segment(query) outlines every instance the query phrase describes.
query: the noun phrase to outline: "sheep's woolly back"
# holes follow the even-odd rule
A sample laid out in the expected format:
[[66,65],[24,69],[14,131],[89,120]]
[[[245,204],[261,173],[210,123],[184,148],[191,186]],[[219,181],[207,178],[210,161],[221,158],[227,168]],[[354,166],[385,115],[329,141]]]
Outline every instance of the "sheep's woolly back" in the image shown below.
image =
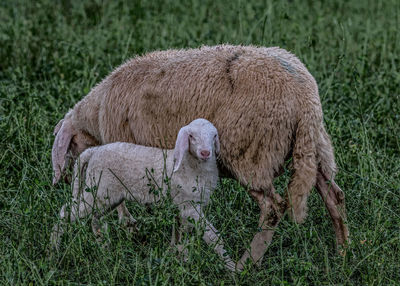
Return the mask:
[[[325,170],[330,170],[333,177],[335,168],[331,143],[324,129],[322,117],[322,111],[316,82],[304,66],[293,54],[276,47],[268,48],[249,46],[220,45],[211,47],[205,46],[198,49],[158,51],[132,59],[119,67],[98,85],[80,102],[74,107],[73,122],[74,127],[89,134],[102,144],[118,141],[125,141],[143,145],[172,148],[179,128],[196,118],[201,117],[211,121],[219,131],[221,146],[221,160],[224,167],[243,184],[249,184],[255,190],[270,190],[273,179],[292,149],[294,158],[301,158],[307,154]],[[302,177],[292,183],[293,187],[305,180],[307,173],[301,174],[300,170],[293,178]],[[308,164],[310,168],[317,168],[317,164]],[[299,142],[296,137],[305,134]],[[314,179],[310,179],[313,185]]]

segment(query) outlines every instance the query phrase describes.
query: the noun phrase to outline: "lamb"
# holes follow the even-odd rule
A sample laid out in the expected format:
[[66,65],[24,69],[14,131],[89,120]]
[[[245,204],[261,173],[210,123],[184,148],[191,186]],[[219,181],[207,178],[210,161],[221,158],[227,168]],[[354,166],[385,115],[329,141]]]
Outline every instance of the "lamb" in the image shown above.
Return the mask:
[[[294,220],[299,223],[304,221],[307,212],[306,201],[314,184],[324,201],[334,224],[337,245],[346,245],[349,234],[346,221],[344,193],[334,181],[337,170],[332,145],[323,123],[323,114],[316,82],[303,64],[292,54],[283,49],[248,46],[219,45],[210,47],[204,46],[198,49],[157,51],[130,60],[116,69],[70,110],[54,129],[56,136],[52,151],[54,183],[58,182],[68,165],[69,158],[73,159],[87,147],[118,141],[130,142],[148,146],[159,147],[163,144],[172,149],[175,134],[184,123],[199,117],[205,118],[213,122],[219,131],[221,146],[219,165],[220,172],[223,176],[232,177],[248,188],[250,194],[260,206],[259,231],[254,237],[250,245],[250,250],[245,252],[237,265],[240,269],[248,258],[259,263],[281,218],[287,209]],[[282,197],[274,191],[273,180],[280,175],[286,161],[293,157],[291,167],[293,171],[286,198]],[[125,211],[123,203],[118,209],[120,218],[124,217]]]
[[[71,222],[93,213],[92,228],[96,235],[100,229],[99,218],[126,200],[133,200],[142,204],[155,202],[161,197],[149,191],[147,172],[151,172],[151,184],[160,184],[169,178],[171,182],[171,196],[174,202],[179,208],[183,226],[187,228],[190,224],[189,220],[204,221],[206,227],[203,238],[207,244],[215,244],[215,250],[225,262],[227,269],[235,271],[235,265],[226,253],[223,243],[212,224],[205,219],[202,207],[208,204],[213,190],[217,187],[218,173],[216,158],[220,151],[220,145],[217,130],[210,122],[204,119],[196,119],[188,125],[181,128],[177,137],[175,149],[164,151],[162,149],[120,142],[105,145],[88,149],[81,154],[74,168],[74,176],[82,180],[76,179],[73,185],[73,201],[70,216]],[[54,226],[51,241],[54,248],[58,249],[67,214],[67,205],[64,205],[60,212],[61,221]],[[82,182],[88,188],[97,187],[97,192],[82,190]]]

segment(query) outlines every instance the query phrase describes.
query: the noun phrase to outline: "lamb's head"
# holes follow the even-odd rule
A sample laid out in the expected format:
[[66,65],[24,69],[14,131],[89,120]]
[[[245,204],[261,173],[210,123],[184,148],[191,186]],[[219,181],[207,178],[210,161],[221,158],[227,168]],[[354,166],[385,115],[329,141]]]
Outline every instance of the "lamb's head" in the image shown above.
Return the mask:
[[201,161],[207,161],[214,157],[214,160],[220,151],[220,144],[217,130],[212,123],[204,119],[196,119],[187,125],[181,128],[178,134],[174,151],[174,173],[181,167],[182,159],[187,152],[193,157]]
[[65,118],[60,121],[56,126],[54,130],[54,134],[56,137],[53,144],[52,151],[52,162],[54,174],[53,180],[53,184],[56,184],[60,179],[65,170],[68,166],[68,159],[70,158],[75,159],[82,152],[89,147],[93,146],[98,145],[98,142],[90,135],[74,127],[68,114],[67,114]]

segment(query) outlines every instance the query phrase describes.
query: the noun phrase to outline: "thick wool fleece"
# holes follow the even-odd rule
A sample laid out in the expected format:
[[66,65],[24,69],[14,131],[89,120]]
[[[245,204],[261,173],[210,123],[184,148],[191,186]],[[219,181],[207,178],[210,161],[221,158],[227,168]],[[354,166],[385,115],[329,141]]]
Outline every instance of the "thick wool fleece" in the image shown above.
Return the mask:
[[[221,166],[229,174],[254,190],[266,192],[271,190],[273,180],[288,157],[292,154],[294,171],[288,190],[290,205],[295,219],[301,223],[306,213],[306,201],[309,193],[316,180],[316,173],[319,166],[333,180],[336,169],[332,146],[323,124],[323,115],[316,82],[304,66],[293,54],[276,47],[269,48],[249,46],[220,45],[211,47],[205,46],[198,49],[156,51],[130,60],[116,69],[99,84],[68,113],[63,123],[70,122],[73,131],[70,148],[79,153],[92,144],[103,144],[118,141],[130,142],[147,146],[172,148],[179,128],[196,118],[201,117],[211,121],[219,131],[221,146]],[[62,165],[53,162],[56,175]],[[78,143],[84,139],[76,138],[77,134],[86,139],[87,145]],[[57,158],[62,158],[65,154],[61,152]]]

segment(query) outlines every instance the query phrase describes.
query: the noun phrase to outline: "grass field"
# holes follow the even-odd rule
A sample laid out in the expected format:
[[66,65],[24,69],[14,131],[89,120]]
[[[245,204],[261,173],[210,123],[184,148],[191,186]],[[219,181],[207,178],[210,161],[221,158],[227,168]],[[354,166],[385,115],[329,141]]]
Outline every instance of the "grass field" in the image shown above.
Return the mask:
[[[400,1],[335,0],[331,1],[215,1],[84,1],[17,1],[5,0],[0,2],[0,285],[90,284],[101,285],[232,285],[400,285],[400,7]],[[47,255],[50,232],[62,204],[70,198],[70,186],[66,184],[52,187],[51,150],[54,126],[74,104],[115,67],[129,58],[153,50],[194,47],[220,43],[247,44],[282,47],[296,54],[305,64],[318,82],[327,128],[333,140],[339,171],[337,182],[345,192],[352,241],[345,257],[337,255],[332,225],[320,197],[313,191],[309,201],[309,217],[303,225],[296,225],[285,217],[280,225],[260,267],[247,267],[244,272],[231,278],[223,268],[223,264],[197,233],[189,241],[189,261],[185,262],[168,248],[175,210],[167,201],[147,210],[132,203],[127,206],[139,221],[140,234],[131,234],[117,224],[116,214],[108,215],[109,233],[107,239],[110,245],[108,249],[99,247],[86,220],[74,225],[64,237],[62,251],[50,260]],[[213,196],[207,215],[221,232],[230,253],[235,260],[239,258],[257,230],[258,208],[246,192],[236,182],[225,180]],[[276,181],[277,190],[283,194],[287,180],[286,176]]]

